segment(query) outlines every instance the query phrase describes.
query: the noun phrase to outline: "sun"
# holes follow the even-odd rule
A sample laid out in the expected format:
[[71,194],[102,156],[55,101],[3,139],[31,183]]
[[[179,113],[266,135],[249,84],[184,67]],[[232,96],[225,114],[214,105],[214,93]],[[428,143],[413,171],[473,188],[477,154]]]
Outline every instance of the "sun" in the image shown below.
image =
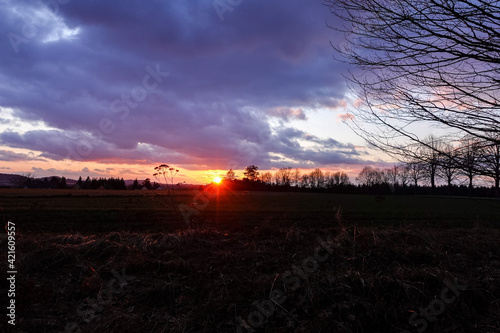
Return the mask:
[[215,177],[213,180],[213,182],[218,184],[223,180],[219,177]]

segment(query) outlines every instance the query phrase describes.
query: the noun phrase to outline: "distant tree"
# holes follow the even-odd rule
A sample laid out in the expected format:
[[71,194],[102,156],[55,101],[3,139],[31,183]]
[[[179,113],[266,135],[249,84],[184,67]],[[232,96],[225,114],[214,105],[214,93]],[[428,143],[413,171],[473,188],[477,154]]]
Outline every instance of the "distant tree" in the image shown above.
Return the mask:
[[251,181],[257,181],[259,177],[258,166],[254,165],[249,165],[251,166],[247,166],[244,173],[246,179],[250,180]]
[[461,174],[465,176],[468,180],[469,195],[472,195],[473,185],[473,178],[479,173],[480,151],[481,146],[478,140],[471,136],[466,136],[462,141],[458,149],[459,153],[458,161],[459,161],[458,165]]
[[361,185],[371,186],[382,183],[382,178],[381,171],[378,169],[374,168],[370,166],[365,166],[361,171],[356,179]]
[[300,180],[301,187],[306,188],[311,188],[312,184],[311,183],[311,178],[309,174],[303,174],[301,177],[301,182]]
[[300,187],[301,177],[301,173],[299,169],[297,167],[292,173],[292,179],[294,186],[298,187],[299,185]]
[[277,185],[284,186],[290,186],[292,179],[292,168],[290,167],[286,167],[284,168],[280,168],[275,174],[275,182]]
[[397,167],[397,172],[398,180],[399,184],[403,187],[406,187],[410,178],[409,171],[406,165],[403,163],[404,164],[399,164]]
[[121,179],[116,179],[116,189],[119,190],[126,190],[127,188],[125,181],[122,177]]
[[60,181],[58,177],[54,176],[52,176],[49,182],[49,188],[55,189],[59,188],[59,183]]
[[60,180],[59,185],[58,183],[58,188],[62,189],[66,189],[67,188],[67,184],[65,176],[64,178],[63,176]]
[[137,178],[133,181],[132,188],[132,190],[139,190],[141,187]]
[[425,169],[423,165],[420,161],[412,160],[414,161],[407,162],[406,165],[406,169],[410,179],[412,180],[413,184],[415,187],[415,191],[418,186],[418,182],[423,178],[424,178],[425,173]]
[[236,178],[235,173],[231,168],[226,174],[224,177],[224,181],[228,181],[231,182],[235,180]]
[[[480,161],[483,171],[482,173],[487,176],[493,178],[495,185],[495,197],[500,195],[500,146],[500,142],[490,141],[485,141],[487,142],[483,142],[481,152]],[[500,134],[498,134],[497,137],[500,141]]]
[[153,189],[152,188],[152,185],[150,179],[151,178],[147,178],[143,181],[142,185],[148,189],[149,190]]
[[87,189],[91,189],[92,188],[91,184],[92,186],[92,182],[89,176],[87,176],[86,180],[85,180],[83,188]]
[[390,168],[386,168],[379,171],[380,173],[381,182],[382,184],[391,185],[391,181],[393,176],[393,173],[391,169]]
[[263,183],[269,185],[273,184],[272,183],[273,176],[272,176],[271,172],[266,172],[262,173],[260,178]]
[[351,184],[350,183],[349,177],[346,172],[340,171],[338,171],[334,173],[333,172],[332,176],[335,185],[339,186],[343,186]]
[[99,179],[95,177],[94,177],[90,180],[90,184],[89,187],[86,187],[92,189],[97,189],[103,182]]
[[420,145],[420,149],[418,149],[418,153],[417,158],[419,158],[423,165],[426,175],[430,182],[433,193],[436,187],[436,180],[438,169],[440,165],[443,153],[445,148],[442,140],[438,138],[433,135],[430,135],[423,139],[423,144]]
[[395,165],[390,168],[387,168],[383,170],[383,174],[384,182],[386,183],[392,187],[398,186],[399,184],[399,176],[401,167],[397,165]]
[[80,188],[82,188],[84,184],[83,183],[82,177],[80,175],[79,179],[78,179],[76,184],[79,185]]
[[448,189],[450,193],[452,186],[452,182],[456,180],[458,175],[457,161],[458,157],[458,152],[453,145],[449,144],[444,144],[443,151],[444,152],[441,156],[439,165],[438,172],[439,177],[446,181]]
[[311,187],[316,188],[323,188],[325,184],[325,180],[324,173],[318,168],[314,169],[309,175]]

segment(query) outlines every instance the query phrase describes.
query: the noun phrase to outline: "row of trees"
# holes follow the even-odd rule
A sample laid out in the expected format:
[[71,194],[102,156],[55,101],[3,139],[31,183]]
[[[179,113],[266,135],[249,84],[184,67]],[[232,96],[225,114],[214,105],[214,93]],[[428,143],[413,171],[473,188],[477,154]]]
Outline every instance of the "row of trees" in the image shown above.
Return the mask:
[[451,142],[445,137],[441,138],[431,135],[422,140],[423,144],[413,144],[405,157],[402,164],[391,169],[381,171],[379,177],[373,176],[373,170],[364,169],[358,178],[364,183],[368,181],[385,182],[389,179],[391,184],[396,184],[396,178],[401,186],[411,181],[414,186],[418,186],[419,181],[427,181],[433,191],[436,187],[436,182],[441,181],[451,188],[452,184],[467,182],[470,194],[472,193],[474,179],[480,175],[493,180],[496,193],[499,194],[500,176],[500,142],[493,142],[476,138],[469,135],[455,142]]
[[[268,172],[259,173],[257,165],[251,165],[245,168],[243,182],[256,182],[265,185],[271,186],[292,187],[290,186],[315,189],[328,188],[351,185],[348,175],[342,171],[333,172],[327,171],[324,172],[318,168],[308,173],[303,173],[298,169],[293,169],[290,167],[281,168],[274,173]],[[237,182],[235,172],[231,169],[227,173],[224,178],[225,181]]]
[[[471,1],[467,0],[437,0],[433,1],[401,0],[396,1],[382,0],[324,0],[333,13],[342,20],[344,24],[331,28],[343,33],[347,37],[344,44],[333,44],[338,58],[352,65],[351,86],[358,101],[347,124],[370,144],[404,162],[404,169],[413,174],[415,186],[424,174],[432,189],[436,189],[436,182],[440,177],[450,188],[457,179],[466,178],[470,192],[476,176],[486,176],[494,180],[497,196],[500,176],[500,58],[500,2],[496,0]],[[418,127],[441,129],[449,134],[446,139],[418,136]],[[359,178],[372,178],[369,174],[374,172],[367,169]]]
[[77,182],[77,186],[82,189],[94,189],[103,188],[111,190],[126,190],[127,187],[123,178],[93,178],[87,177],[84,182],[80,176]]
[[50,189],[63,189],[67,188],[66,179],[65,177],[54,177],[56,176],[50,178],[36,179],[30,176],[21,176],[16,178],[12,185],[15,187],[41,188]]
[[[414,147],[414,152],[407,160],[388,168],[375,168],[369,165],[363,168],[356,179],[359,188],[365,188],[369,192],[416,193],[429,194],[436,193],[437,184],[441,183],[439,194],[447,194],[472,195],[473,181],[477,176],[488,176],[495,180],[495,195],[498,195],[498,189],[500,177],[500,145],[486,145],[470,138],[466,138],[455,145],[430,135],[425,141],[431,146],[446,145],[447,154],[440,154],[426,146]],[[275,172],[259,172],[257,165],[250,165],[245,169],[243,178],[238,180],[234,170],[229,170],[223,179],[227,181],[251,188],[264,190],[270,187],[305,189],[340,189],[344,192],[355,193],[359,192],[351,182],[348,175],[342,171],[331,172],[322,170],[318,168],[308,173],[303,173],[298,169],[293,169],[289,167],[281,168]],[[491,195],[491,190],[484,188],[480,195]],[[442,189],[446,185],[446,191]]]

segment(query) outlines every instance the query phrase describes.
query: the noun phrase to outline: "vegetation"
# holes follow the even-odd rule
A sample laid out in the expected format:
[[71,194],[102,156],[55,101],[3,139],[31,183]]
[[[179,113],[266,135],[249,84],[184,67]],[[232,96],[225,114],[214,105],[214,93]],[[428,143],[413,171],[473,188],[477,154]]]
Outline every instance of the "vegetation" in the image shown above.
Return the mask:
[[[114,178],[112,177],[108,179],[104,178],[93,178],[87,177],[84,182],[80,176],[77,182],[77,188],[82,189],[100,189],[123,190],[127,190],[124,179]],[[62,187],[65,188],[67,187]]]
[[[400,163],[388,168],[381,169],[370,166],[364,167],[356,178],[357,186],[351,183],[348,175],[342,171],[323,171],[318,168],[308,173],[301,174],[299,169],[294,170],[290,167],[280,168],[275,173],[265,172],[249,178],[246,174],[251,174],[259,168],[253,164],[245,170],[243,179],[239,180],[232,169],[224,178],[225,184],[235,190],[318,192],[385,194],[425,194],[482,196],[480,197],[499,196],[497,187],[478,186],[473,190],[473,180],[479,179],[476,170],[482,165],[483,157],[480,146],[474,149],[475,158],[466,157],[461,149],[454,150],[454,160],[450,159],[449,155],[442,155],[428,149],[428,155],[422,154],[418,160],[414,158],[407,162]],[[462,168],[454,162],[459,159],[469,160],[469,169]],[[448,145],[450,150],[452,145]],[[484,180],[485,176],[481,176]]]
[[[500,253],[498,247],[500,206],[497,199],[480,199],[416,196],[393,196],[345,195],[329,193],[282,193],[233,191],[221,185],[204,189],[208,203],[188,225],[175,214],[172,207],[163,205],[162,191],[28,190],[0,190],[0,206],[3,219],[15,221],[19,232],[17,245],[19,262],[18,291],[20,326],[24,331],[45,331],[94,332],[113,331],[184,332],[248,332],[245,323],[254,325],[256,331],[273,332],[305,331],[374,332],[415,332],[424,325],[413,326],[409,321],[413,311],[427,307],[446,286],[447,281],[460,286],[459,296],[431,321],[426,322],[428,331],[494,332],[499,325],[497,304],[500,294],[497,283]],[[307,270],[306,259],[313,256],[318,245],[318,236],[331,248],[328,258]],[[175,198],[177,203],[189,204],[200,193],[196,191],[177,191]],[[283,292],[281,306],[264,309],[272,289]],[[298,288],[292,288],[285,276],[298,271]],[[262,322],[251,321],[249,316],[256,311],[262,314]]]
[[388,153],[405,158],[411,155],[414,144],[423,145],[428,149],[442,154],[447,152],[445,145],[436,145],[418,134],[418,126],[442,129],[449,135],[446,141],[459,141],[466,135],[486,146],[499,144],[500,122],[499,68],[500,36],[500,3],[496,0],[471,1],[467,0],[442,0],[428,1],[406,0],[391,1],[385,0],[325,0],[326,4],[344,23],[336,29],[345,34],[347,42],[334,47],[341,59],[357,68],[350,77],[353,89],[359,102],[351,118],[351,128],[370,143]]

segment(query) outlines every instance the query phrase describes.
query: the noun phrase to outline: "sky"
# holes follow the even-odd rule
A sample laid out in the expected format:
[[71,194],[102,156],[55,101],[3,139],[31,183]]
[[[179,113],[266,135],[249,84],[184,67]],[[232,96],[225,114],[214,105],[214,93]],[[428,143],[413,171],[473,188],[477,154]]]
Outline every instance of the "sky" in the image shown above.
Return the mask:
[[334,51],[330,44],[342,43],[344,37],[326,26],[340,24],[320,0],[263,1],[259,0],[80,1],[75,0],[10,1],[0,1],[0,96],[0,173],[32,172],[35,176],[96,177],[121,177],[128,179],[152,177],[154,166],[165,163],[181,169],[177,180],[192,183],[206,183],[230,169],[241,170],[252,163],[262,170],[275,170],[282,167],[347,171],[353,178],[364,165],[381,165],[389,158],[367,148],[363,140],[355,135],[343,121],[349,121],[348,110],[356,103],[346,83],[347,65],[334,59]]

